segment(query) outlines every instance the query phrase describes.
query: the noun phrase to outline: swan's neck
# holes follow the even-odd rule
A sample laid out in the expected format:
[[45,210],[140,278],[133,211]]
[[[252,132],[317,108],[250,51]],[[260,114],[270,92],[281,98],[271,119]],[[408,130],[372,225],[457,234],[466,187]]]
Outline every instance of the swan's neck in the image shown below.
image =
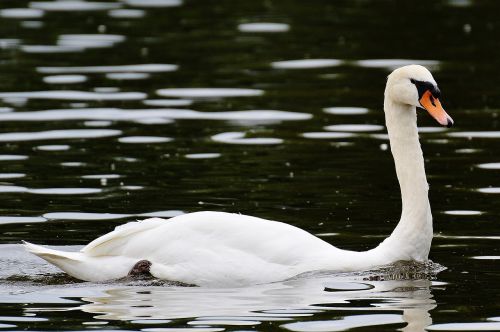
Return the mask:
[[398,180],[400,185],[402,202],[402,212],[400,221],[390,237],[380,244],[375,250],[383,250],[385,255],[402,256],[398,259],[409,259],[422,261],[427,259],[433,235],[432,218],[428,197],[428,185],[425,172],[423,156],[418,137],[416,113],[415,107],[394,102],[390,98],[386,98],[384,105],[387,127]]

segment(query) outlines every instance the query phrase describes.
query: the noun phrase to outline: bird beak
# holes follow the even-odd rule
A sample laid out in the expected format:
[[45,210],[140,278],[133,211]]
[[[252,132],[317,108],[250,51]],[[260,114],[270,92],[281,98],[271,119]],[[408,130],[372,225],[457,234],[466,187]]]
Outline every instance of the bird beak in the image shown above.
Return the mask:
[[449,128],[453,126],[453,119],[446,113],[437,97],[436,99],[428,89],[422,96],[419,101],[422,107],[427,110],[432,117],[440,124]]

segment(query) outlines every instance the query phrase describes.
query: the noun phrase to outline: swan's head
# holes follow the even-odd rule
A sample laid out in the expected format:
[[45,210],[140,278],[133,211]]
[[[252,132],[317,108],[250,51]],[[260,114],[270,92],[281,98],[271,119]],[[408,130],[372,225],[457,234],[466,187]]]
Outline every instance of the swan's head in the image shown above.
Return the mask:
[[395,102],[422,108],[428,111],[431,116],[439,123],[444,126],[450,127],[454,124],[452,118],[446,113],[441,104],[439,99],[441,94],[436,82],[430,72],[425,67],[418,65],[408,65],[394,70],[388,77],[385,93],[385,97]]

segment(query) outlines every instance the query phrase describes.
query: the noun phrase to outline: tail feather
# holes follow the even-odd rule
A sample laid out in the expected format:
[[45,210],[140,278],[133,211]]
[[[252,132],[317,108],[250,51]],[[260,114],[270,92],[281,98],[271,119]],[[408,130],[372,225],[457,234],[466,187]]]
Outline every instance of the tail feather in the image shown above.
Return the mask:
[[41,258],[54,265],[75,278],[87,281],[101,281],[125,277],[137,261],[137,259],[117,256],[109,256],[93,257],[81,252],[68,252],[56,250],[37,245],[24,241],[22,243],[27,251]]
[[51,261],[64,260],[71,260],[78,261],[82,253],[74,252],[67,252],[55,250],[31,243],[26,241],[22,241],[25,249],[29,252],[46,260],[56,265],[58,265]]

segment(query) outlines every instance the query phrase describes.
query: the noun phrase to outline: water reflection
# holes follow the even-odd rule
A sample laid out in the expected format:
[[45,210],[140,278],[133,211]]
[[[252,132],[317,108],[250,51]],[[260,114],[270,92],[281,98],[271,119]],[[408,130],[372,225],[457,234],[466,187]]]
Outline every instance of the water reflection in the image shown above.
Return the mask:
[[[285,282],[237,289],[216,289],[176,287],[118,287],[104,290],[102,295],[82,298],[88,303],[73,308],[99,315],[95,318],[108,320],[165,319],[170,320],[189,319],[187,325],[200,325],[214,327],[228,327],[232,325],[254,325],[268,321],[285,321],[280,327],[293,331],[337,331],[364,326],[382,324],[397,324],[402,327],[406,323],[405,331],[423,331],[432,321],[429,313],[436,305],[431,293],[431,282],[427,280],[363,281],[362,278],[341,277],[323,277],[301,278]],[[287,321],[301,317],[301,322],[287,323]],[[166,322],[162,327],[169,327]],[[335,319],[328,318],[333,314]]]

